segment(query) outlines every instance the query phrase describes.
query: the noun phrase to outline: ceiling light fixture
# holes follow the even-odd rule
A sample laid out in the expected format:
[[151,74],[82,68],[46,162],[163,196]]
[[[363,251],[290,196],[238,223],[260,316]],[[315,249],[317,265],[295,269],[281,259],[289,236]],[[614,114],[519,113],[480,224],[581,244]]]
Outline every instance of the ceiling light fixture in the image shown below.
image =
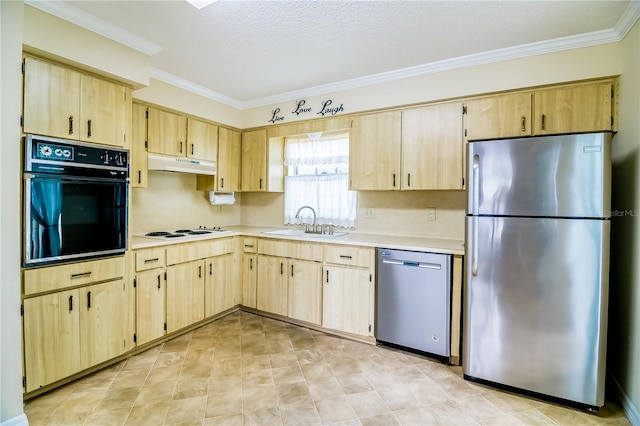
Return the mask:
[[185,0],[189,3],[195,7],[200,10],[201,9],[213,3],[218,0]]

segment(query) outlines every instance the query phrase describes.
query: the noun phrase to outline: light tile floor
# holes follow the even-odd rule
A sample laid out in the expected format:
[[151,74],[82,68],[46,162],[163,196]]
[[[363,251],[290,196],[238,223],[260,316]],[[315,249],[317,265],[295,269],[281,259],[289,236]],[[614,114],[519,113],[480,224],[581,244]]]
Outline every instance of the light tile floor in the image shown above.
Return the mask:
[[476,385],[462,380],[460,367],[449,367],[424,357],[339,338],[249,313],[238,311],[89,376],[28,401],[24,409],[31,425],[296,425],[528,425],[538,424],[563,425],[631,425],[618,404],[609,401],[597,416]]

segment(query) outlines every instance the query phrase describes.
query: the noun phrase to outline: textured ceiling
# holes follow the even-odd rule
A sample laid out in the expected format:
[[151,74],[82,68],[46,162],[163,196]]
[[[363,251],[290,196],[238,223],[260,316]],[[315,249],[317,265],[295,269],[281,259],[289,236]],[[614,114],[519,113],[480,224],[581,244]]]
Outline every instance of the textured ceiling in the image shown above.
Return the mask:
[[[311,90],[329,90],[338,84],[358,83],[358,79],[391,73],[402,76],[402,70],[493,51],[589,34],[608,37],[637,4],[629,1],[243,1],[221,0],[200,10],[183,1],[54,1],[67,12],[77,13],[82,19],[82,25],[90,29],[96,23],[108,23],[128,37],[139,38],[159,47],[150,61],[156,76],[195,85],[240,107]],[[25,2],[37,6],[40,1]]]

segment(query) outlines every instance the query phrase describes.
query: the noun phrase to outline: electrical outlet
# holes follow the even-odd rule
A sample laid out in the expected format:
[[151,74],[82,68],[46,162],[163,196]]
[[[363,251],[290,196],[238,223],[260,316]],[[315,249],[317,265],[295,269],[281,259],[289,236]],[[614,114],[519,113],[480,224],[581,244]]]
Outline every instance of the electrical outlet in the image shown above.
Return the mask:
[[371,218],[371,219],[375,217],[375,209],[373,208],[365,208],[364,211],[365,218]]
[[435,221],[436,219],[436,209],[434,208],[427,208],[426,211],[427,220],[430,221]]

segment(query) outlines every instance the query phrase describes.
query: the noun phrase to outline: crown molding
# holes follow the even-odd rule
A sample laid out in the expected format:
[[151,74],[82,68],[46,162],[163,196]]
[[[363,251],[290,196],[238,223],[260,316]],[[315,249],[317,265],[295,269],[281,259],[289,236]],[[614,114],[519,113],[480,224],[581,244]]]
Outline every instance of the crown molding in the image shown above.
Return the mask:
[[215,101],[232,107],[240,110],[244,109],[242,102],[204,87],[182,78],[154,67],[150,68],[150,77],[168,84]]
[[119,27],[98,18],[92,15],[77,9],[59,1],[35,0],[24,0],[25,4],[67,21],[138,51],[151,57],[161,51],[162,47],[148,41]]
[[623,14],[616,24],[614,29],[618,35],[620,40],[622,40],[635,23],[640,17],[640,1],[636,0],[632,0]]

